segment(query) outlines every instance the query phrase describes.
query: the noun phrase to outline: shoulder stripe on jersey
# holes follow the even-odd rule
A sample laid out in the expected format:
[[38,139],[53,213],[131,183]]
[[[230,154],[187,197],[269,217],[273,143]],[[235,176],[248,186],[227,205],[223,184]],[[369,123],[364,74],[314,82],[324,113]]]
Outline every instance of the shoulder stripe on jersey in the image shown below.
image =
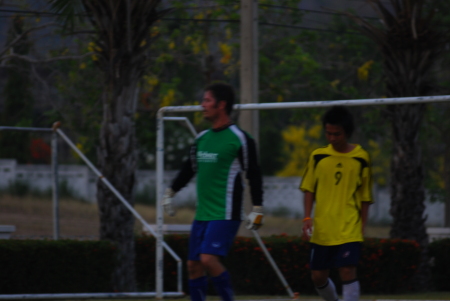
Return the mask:
[[314,168],[316,167],[320,160],[324,159],[325,158],[330,156],[331,155],[323,154],[316,154],[318,155],[314,155],[314,162],[315,160]]
[[360,162],[362,166],[362,168],[368,167],[368,163],[367,160],[359,157],[354,157],[352,158]]
[[226,215],[225,219],[228,220],[232,219],[233,207],[233,196],[234,189],[233,187],[235,183],[236,177],[240,174],[241,170],[240,167],[239,160],[236,158],[232,163],[228,174],[227,181],[226,203],[225,214]]
[[233,124],[229,128],[238,138],[240,140],[243,150],[243,157],[244,169],[247,170],[248,170],[248,148],[246,138],[244,132],[237,127],[237,126]]
[[360,162],[361,166],[360,175],[361,175],[363,170],[365,170],[363,169],[369,166],[369,165],[366,159],[365,159],[358,157],[351,157],[354,159]]
[[205,130],[197,134],[196,138],[194,139],[197,139],[204,135],[205,134],[209,131],[211,131],[209,129],[207,130]]

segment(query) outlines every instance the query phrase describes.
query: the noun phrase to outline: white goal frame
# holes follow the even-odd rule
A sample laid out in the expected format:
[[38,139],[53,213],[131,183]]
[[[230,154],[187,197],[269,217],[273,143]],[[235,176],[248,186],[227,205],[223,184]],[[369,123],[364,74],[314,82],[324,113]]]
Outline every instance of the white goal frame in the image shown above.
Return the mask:
[[[158,110],[156,123],[157,129],[156,152],[156,195],[157,201],[156,216],[156,298],[163,298],[163,248],[164,244],[163,237],[163,231],[164,217],[162,203],[165,186],[164,185],[164,120],[187,120],[187,117],[163,117],[167,113],[178,113],[197,112],[202,111],[201,105],[191,105],[189,106],[171,106],[163,107]],[[261,103],[239,104],[234,105],[234,110],[263,110],[286,109],[316,108],[323,107],[329,107],[337,105],[348,106],[363,106],[386,105],[412,104],[425,103],[433,103],[450,101],[450,95],[442,95],[438,96],[405,97],[393,98],[379,98],[367,99],[345,100],[311,101],[278,103]],[[291,296],[292,292],[281,274],[265,248],[262,249],[275,270]],[[257,232],[253,231],[254,235],[258,242],[264,246]],[[192,126],[188,124],[192,133]]]

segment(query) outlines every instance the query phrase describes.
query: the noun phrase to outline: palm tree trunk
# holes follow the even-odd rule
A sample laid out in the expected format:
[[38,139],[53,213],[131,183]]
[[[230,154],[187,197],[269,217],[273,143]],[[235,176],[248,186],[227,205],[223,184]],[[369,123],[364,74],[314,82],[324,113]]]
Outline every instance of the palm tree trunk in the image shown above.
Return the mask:
[[389,107],[393,121],[392,124],[394,149],[391,164],[391,204],[390,213],[394,219],[390,233],[391,238],[396,238],[413,240],[417,241],[421,248],[422,252],[422,256],[414,282],[414,287],[418,289],[425,289],[429,287],[429,281],[431,274],[430,268],[428,262],[428,237],[425,224],[426,219],[423,215],[425,208],[424,202],[425,196],[423,181],[424,176],[422,168],[421,151],[418,141],[418,135],[425,108],[425,104],[419,104],[415,105],[396,105]]
[[[435,84],[432,69],[436,64],[448,36],[440,28],[434,14],[430,14],[426,8],[425,1],[417,0],[390,1],[374,0],[367,0],[375,9],[383,21],[381,27],[356,15],[348,14],[351,18],[355,20],[365,34],[375,41],[380,50],[383,57],[383,67],[386,78],[387,97],[402,97],[432,95]],[[391,164],[391,208],[390,212],[393,218],[392,228],[390,234],[391,238],[409,239],[416,240],[421,247],[422,255],[418,271],[415,277],[414,289],[428,289],[431,282],[431,276],[427,251],[428,247],[428,237],[425,226],[424,203],[425,198],[420,146],[418,142],[418,135],[426,106],[422,104],[416,105],[393,105],[388,108],[391,117],[393,136],[393,152]]]
[[[120,89],[109,89],[103,94],[104,116],[100,134],[100,145],[98,149],[98,159],[101,172],[133,207],[134,201],[133,189],[135,181],[136,158],[135,141],[134,117],[136,97],[136,83]],[[118,249],[117,267],[112,276],[112,283],[114,291],[136,291],[135,271],[134,262],[135,255],[134,236],[134,218],[132,214],[99,179],[97,186],[97,197],[101,222],[100,239],[113,241]],[[118,92],[113,96],[111,91]]]

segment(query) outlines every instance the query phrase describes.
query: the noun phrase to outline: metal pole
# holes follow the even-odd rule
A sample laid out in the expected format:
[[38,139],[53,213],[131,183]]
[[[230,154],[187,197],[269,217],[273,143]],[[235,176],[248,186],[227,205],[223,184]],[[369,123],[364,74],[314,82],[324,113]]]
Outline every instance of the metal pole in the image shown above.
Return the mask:
[[254,236],[264,253],[269,262],[279,278],[286,290],[289,296],[293,298],[294,294],[291,289],[289,285],[270,254],[267,249],[265,245],[261,239],[258,232],[254,230],[252,230]]
[[[122,299],[143,298],[154,298],[156,294],[153,292],[142,292],[140,293],[77,293],[69,294],[71,293],[53,294],[12,294],[0,295],[0,299],[12,300],[37,299],[35,300],[64,299],[105,299],[118,298]],[[165,292],[162,296],[169,297],[182,297],[184,294],[176,292]]]
[[52,129],[53,129],[51,141],[51,145],[52,151],[51,155],[52,173],[53,178],[52,179],[52,187],[53,209],[53,236],[54,240],[58,240],[60,235],[59,226],[59,194],[58,163],[58,147],[57,145],[58,141],[58,137],[56,131],[56,129],[60,126],[60,122],[54,122]]
[[53,130],[50,128],[40,128],[26,127],[22,127],[4,126],[0,126],[0,130],[6,130],[21,131],[25,131],[42,132],[50,132]]
[[156,298],[162,298],[163,282],[163,254],[162,250],[163,234],[163,214],[162,201],[164,185],[163,172],[164,174],[164,130],[163,113],[160,109],[157,114],[157,130],[156,153],[156,177],[157,181],[156,186],[157,187],[156,192],[157,203],[156,210],[156,223],[157,227],[156,244]]

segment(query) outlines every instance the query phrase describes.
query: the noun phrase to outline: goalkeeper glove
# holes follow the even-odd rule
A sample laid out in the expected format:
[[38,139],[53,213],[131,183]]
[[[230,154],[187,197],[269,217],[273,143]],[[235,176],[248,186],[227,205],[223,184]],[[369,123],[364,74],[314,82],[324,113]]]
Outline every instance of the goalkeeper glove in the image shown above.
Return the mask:
[[175,193],[171,188],[167,188],[164,194],[162,203],[164,210],[169,216],[173,216],[175,215],[175,211],[172,204],[172,200],[175,195]]
[[250,230],[256,230],[260,228],[263,224],[263,207],[261,206],[253,206],[252,212],[249,214],[246,223],[246,228]]

